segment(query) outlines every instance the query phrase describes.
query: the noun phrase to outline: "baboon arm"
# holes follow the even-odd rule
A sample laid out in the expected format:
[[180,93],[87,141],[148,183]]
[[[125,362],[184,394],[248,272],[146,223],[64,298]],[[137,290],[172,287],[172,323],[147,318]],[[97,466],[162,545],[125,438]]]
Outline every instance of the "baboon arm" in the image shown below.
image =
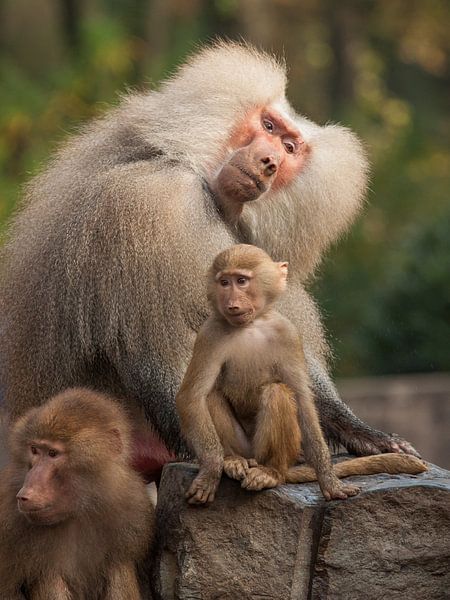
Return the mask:
[[193,449],[201,465],[208,466],[221,471],[223,459],[223,449],[212,420],[207,404],[207,398],[214,386],[219,375],[223,362],[219,348],[210,341],[214,334],[203,329],[198,335],[195,343],[192,357],[176,399],[177,408],[180,418],[182,432],[187,441]]
[[342,400],[333,382],[321,362],[310,353],[305,351],[305,356],[312,389],[321,424],[325,437],[336,448],[340,444],[346,448],[350,454],[363,455],[369,455],[390,452],[403,452],[421,458],[419,454],[412,445],[395,434],[390,434],[374,429],[356,416]]
[[[369,475],[382,473],[397,474],[401,473],[414,474],[418,474],[427,470],[427,467],[423,461],[411,455],[396,453],[387,453],[376,455],[356,458],[340,462],[332,466],[333,470],[337,477],[341,478],[356,475]],[[286,478],[287,483],[299,483],[316,481],[317,477],[313,468],[306,466],[298,466],[290,468]]]

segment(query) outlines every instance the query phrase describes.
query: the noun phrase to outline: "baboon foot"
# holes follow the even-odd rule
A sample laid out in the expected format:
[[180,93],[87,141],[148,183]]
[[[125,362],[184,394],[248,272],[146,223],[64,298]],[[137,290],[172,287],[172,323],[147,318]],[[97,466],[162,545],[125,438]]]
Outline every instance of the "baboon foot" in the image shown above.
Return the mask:
[[241,481],[245,478],[248,472],[251,467],[256,467],[257,463],[255,459],[247,459],[243,457],[239,456],[228,456],[224,458],[224,462],[223,469],[225,473],[229,478]]
[[322,490],[324,496],[326,500],[346,499],[353,496],[357,495],[360,491],[359,487],[355,485],[344,483],[338,480],[338,481],[326,486]]
[[204,504],[213,502],[220,481],[220,477],[205,473],[200,472],[195,478],[185,496],[189,504]]
[[245,477],[242,481],[241,486],[245,489],[253,491],[258,491],[264,489],[276,487],[278,485],[282,482],[280,474],[274,469],[262,466],[257,466],[249,469]]

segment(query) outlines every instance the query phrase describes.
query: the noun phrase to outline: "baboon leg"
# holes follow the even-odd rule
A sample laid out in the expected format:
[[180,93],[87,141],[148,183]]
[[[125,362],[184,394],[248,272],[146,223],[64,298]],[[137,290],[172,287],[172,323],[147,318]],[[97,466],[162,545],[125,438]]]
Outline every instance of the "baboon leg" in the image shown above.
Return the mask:
[[250,490],[258,490],[273,487],[285,482],[285,478],[289,467],[297,461],[299,455],[301,439],[300,429],[298,423],[296,402],[290,389],[282,384],[272,384],[264,387],[261,393],[260,409],[257,416],[255,433],[253,441],[255,456],[258,466],[251,468],[243,481],[242,486]]
[[256,465],[256,461],[252,459],[252,447],[247,435],[241,425],[236,418],[229,403],[225,397],[216,390],[209,394],[207,401],[211,417],[224,450],[224,464],[223,469],[227,476],[234,479],[241,480],[245,477],[250,467]]

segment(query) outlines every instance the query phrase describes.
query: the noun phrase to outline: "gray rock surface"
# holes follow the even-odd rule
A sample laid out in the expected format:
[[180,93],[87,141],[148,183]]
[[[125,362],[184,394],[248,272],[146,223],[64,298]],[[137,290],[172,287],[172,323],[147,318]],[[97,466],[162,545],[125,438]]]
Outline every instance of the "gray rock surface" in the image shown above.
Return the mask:
[[207,507],[192,507],[185,502],[184,494],[198,469],[192,465],[173,463],[165,467],[158,496],[157,512],[159,535],[152,578],[159,598],[166,600],[373,600],[383,598],[391,600],[443,600],[450,597],[450,472],[431,466],[429,472],[419,475],[354,477],[348,478],[362,486],[362,493],[346,501],[325,502],[316,484],[287,485],[276,489],[253,493],[242,490],[237,482],[224,477],[215,502]]

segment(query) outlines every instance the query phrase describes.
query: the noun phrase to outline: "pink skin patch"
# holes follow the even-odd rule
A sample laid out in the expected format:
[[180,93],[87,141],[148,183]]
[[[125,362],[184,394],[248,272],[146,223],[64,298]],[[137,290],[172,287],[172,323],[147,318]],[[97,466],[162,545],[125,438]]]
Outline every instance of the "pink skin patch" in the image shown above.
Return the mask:
[[159,483],[163,466],[167,463],[176,460],[176,455],[169,451],[165,445],[157,435],[157,434],[150,431],[146,432],[139,431],[135,431],[133,435],[132,466],[144,479],[147,483],[154,482]]
[[299,130],[278,111],[271,107],[267,108],[263,107],[248,113],[243,120],[234,130],[228,142],[227,147],[231,153],[242,148],[252,145],[257,152],[259,148],[270,148],[278,163],[278,168],[271,185],[272,190],[276,190],[292,182],[301,171],[310,152],[310,148],[303,138]]

